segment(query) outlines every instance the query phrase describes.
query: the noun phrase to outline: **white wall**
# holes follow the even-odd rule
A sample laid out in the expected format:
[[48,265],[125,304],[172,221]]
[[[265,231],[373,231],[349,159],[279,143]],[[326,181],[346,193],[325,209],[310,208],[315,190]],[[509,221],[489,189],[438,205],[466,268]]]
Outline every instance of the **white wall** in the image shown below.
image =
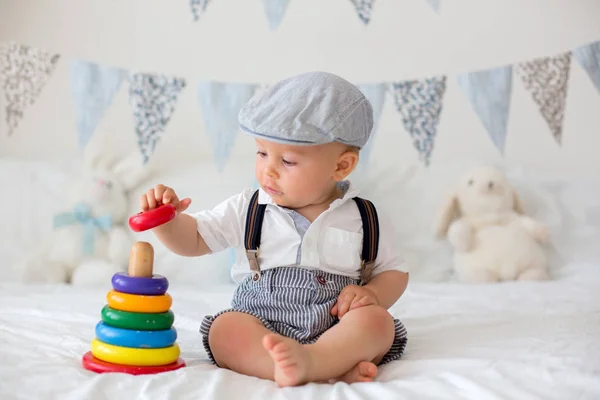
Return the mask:
[[[13,40],[62,54],[55,72],[35,104],[27,109],[18,129],[8,138],[4,122],[0,137],[0,156],[35,158],[71,158],[79,155],[72,102],[69,91],[68,61],[75,58],[137,70],[170,74],[187,78],[188,85],[180,97],[176,111],[151,163],[155,167],[172,165],[174,150],[182,150],[177,161],[193,161],[200,157],[211,157],[210,142],[204,133],[201,111],[196,94],[196,83],[201,80],[270,82],[301,71],[319,69],[334,72],[354,82],[395,81],[441,74],[449,75],[437,140],[432,159],[433,166],[458,159],[478,159],[485,156],[501,159],[480,122],[456,84],[456,73],[496,66],[559,53],[600,38],[600,2],[596,0],[494,0],[442,0],[441,13],[435,14],[425,0],[376,0],[371,24],[363,26],[348,0],[291,0],[284,22],[276,32],[269,31],[260,0],[212,0],[200,22],[193,22],[187,0],[0,0],[0,40]],[[557,145],[531,98],[515,75],[505,156],[507,161],[564,173],[583,174],[600,170],[600,159],[594,159],[600,144],[600,95],[577,63],[573,61],[571,72],[564,126],[562,147]],[[377,163],[395,164],[400,159],[413,163],[418,157],[389,98],[380,122],[373,155]],[[126,89],[124,85],[96,132],[117,140],[122,149],[135,149],[135,138]],[[252,157],[252,151],[247,151],[248,138],[240,135],[232,158]]]

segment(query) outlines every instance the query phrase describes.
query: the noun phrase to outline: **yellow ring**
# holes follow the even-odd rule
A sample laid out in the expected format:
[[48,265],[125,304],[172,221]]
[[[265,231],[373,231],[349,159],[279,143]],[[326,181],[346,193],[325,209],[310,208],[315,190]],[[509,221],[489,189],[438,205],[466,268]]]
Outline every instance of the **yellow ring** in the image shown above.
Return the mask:
[[180,352],[180,348],[176,343],[169,347],[152,349],[132,348],[111,345],[94,338],[91,343],[91,351],[94,356],[99,359],[106,362],[122,365],[143,366],[158,366],[170,364],[174,362],[179,358]]
[[167,292],[163,295],[137,295],[118,292],[114,290],[110,290],[106,297],[107,302],[109,307],[119,310],[128,312],[149,313],[160,313],[167,312],[170,308],[172,304],[172,298]]

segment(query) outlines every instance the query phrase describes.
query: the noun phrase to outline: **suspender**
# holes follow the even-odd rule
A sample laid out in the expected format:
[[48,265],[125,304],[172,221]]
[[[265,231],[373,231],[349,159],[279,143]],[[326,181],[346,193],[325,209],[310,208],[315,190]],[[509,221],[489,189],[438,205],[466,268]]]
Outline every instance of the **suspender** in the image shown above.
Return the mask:
[[245,228],[245,242],[246,254],[253,276],[253,280],[258,280],[260,276],[260,269],[258,261],[258,252],[259,250],[262,226],[266,204],[258,204],[258,197],[259,191],[256,190],[251,199],[249,204]]
[[379,223],[377,213],[372,202],[355,196],[353,199],[357,205],[361,216],[363,227],[363,244],[362,251],[361,280],[360,284],[362,285],[368,282],[371,276],[378,253],[379,235]]
[[[363,239],[360,285],[366,284],[370,279],[378,253],[379,235],[379,223],[376,210],[372,202],[355,196],[353,199],[358,207],[362,221],[363,227]],[[245,245],[247,258],[252,272],[252,279],[256,281],[260,278],[260,267],[258,261],[258,257],[262,226],[266,205],[258,203],[258,195],[259,191],[257,189],[251,198],[246,219],[245,234]]]

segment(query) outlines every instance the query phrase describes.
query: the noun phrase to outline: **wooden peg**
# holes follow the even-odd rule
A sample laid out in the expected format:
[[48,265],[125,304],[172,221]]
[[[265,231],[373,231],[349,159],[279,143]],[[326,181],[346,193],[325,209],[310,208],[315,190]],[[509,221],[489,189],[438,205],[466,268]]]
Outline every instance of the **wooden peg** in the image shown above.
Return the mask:
[[147,242],[136,242],[131,248],[129,262],[128,275],[135,277],[153,277],[153,265],[154,251],[152,245]]

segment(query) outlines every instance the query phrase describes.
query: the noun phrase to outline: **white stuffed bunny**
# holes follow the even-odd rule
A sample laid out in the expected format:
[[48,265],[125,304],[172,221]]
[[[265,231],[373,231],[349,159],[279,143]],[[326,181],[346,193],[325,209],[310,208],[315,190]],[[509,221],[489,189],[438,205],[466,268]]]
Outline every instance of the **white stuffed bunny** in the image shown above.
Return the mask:
[[493,167],[481,166],[470,170],[460,179],[458,187],[446,200],[439,212],[437,221],[436,234],[439,238],[447,236],[455,251],[453,259],[454,267],[459,281],[467,283],[486,283],[511,280],[548,280],[546,255],[542,245],[548,241],[548,230],[544,225],[525,215],[523,207],[518,195],[503,173]]
[[54,231],[45,243],[18,267],[24,282],[46,283],[99,284],[109,283],[113,273],[127,269],[130,250],[133,240],[126,223],[128,218],[127,212],[128,208],[127,194],[145,175],[140,157],[136,153],[121,159],[111,156],[112,151],[90,144],[84,156],[84,167],[81,178],[66,196],[64,210],[54,217]]

